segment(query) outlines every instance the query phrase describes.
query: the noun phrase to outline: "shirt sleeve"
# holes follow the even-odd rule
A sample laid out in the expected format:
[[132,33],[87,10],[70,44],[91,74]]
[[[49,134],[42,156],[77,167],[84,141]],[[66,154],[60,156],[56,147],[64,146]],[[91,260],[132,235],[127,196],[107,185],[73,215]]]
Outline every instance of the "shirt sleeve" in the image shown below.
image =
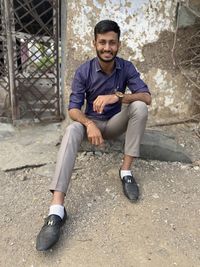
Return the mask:
[[80,68],[75,72],[75,75],[72,84],[71,92],[69,101],[68,110],[73,109],[71,108],[76,108],[81,110],[82,107],[84,103],[85,97],[85,92],[86,88],[84,76]]
[[132,93],[138,93],[145,92],[150,93],[148,87],[145,83],[140,77],[140,73],[139,73],[131,62],[129,62],[129,65],[127,71],[127,76],[128,74],[127,81],[127,86]]

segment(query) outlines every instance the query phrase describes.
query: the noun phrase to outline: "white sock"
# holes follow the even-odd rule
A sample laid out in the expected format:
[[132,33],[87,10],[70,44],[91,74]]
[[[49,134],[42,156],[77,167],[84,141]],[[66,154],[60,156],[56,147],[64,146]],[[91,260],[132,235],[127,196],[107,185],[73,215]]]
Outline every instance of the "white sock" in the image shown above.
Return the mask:
[[64,206],[57,204],[53,205],[51,205],[49,209],[49,214],[47,215],[53,215],[51,214],[57,215],[63,219],[64,215]]
[[124,176],[131,176],[132,175],[131,170],[122,170],[121,169],[120,174],[122,180]]

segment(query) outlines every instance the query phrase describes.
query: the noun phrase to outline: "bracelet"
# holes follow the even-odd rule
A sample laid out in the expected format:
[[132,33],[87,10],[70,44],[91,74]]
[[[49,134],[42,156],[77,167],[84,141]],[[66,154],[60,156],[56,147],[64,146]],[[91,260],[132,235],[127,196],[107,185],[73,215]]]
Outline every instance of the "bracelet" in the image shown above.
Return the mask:
[[90,122],[86,122],[85,126],[88,127],[89,124],[93,123],[93,121],[88,121]]

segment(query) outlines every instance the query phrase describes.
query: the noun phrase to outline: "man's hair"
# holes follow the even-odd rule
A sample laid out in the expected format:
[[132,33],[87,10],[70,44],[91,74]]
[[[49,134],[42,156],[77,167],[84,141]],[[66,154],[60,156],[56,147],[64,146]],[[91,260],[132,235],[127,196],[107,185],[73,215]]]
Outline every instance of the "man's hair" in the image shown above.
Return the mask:
[[97,37],[97,34],[102,34],[112,31],[118,34],[118,41],[120,38],[120,28],[116,22],[111,20],[103,20],[99,22],[98,22],[95,27],[94,30],[94,36],[96,41]]

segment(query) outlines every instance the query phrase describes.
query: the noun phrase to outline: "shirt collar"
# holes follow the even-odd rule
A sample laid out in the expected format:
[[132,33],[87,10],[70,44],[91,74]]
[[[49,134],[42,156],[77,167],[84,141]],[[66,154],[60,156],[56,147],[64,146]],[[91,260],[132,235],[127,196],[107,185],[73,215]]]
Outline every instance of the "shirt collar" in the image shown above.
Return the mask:
[[[95,66],[96,72],[102,71],[101,70],[101,69],[97,56],[95,59]],[[118,69],[122,69],[121,68],[118,58],[116,56],[115,61],[116,67],[114,68]]]

